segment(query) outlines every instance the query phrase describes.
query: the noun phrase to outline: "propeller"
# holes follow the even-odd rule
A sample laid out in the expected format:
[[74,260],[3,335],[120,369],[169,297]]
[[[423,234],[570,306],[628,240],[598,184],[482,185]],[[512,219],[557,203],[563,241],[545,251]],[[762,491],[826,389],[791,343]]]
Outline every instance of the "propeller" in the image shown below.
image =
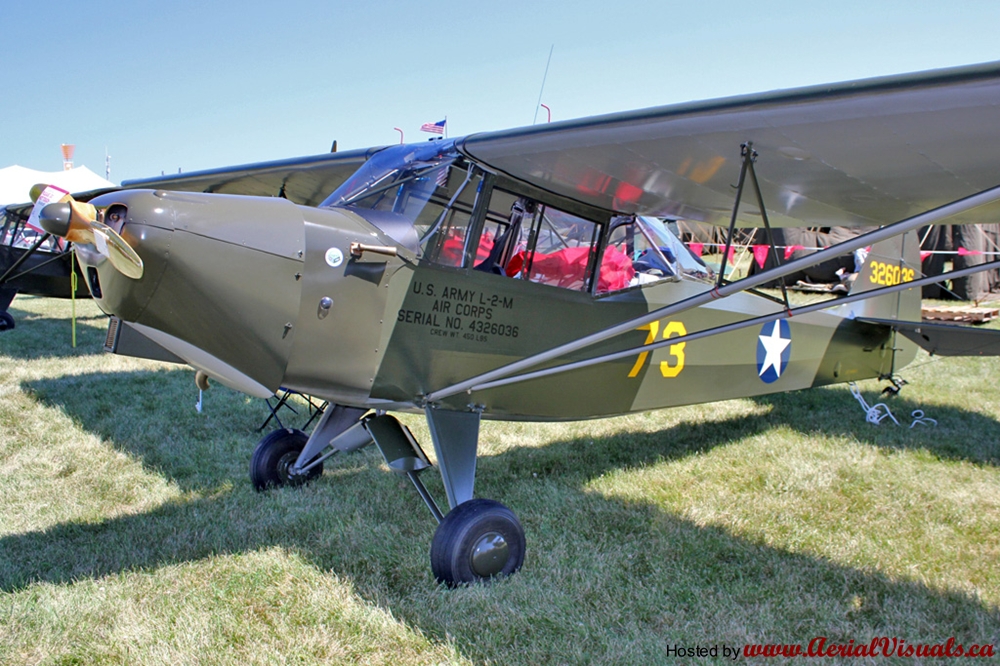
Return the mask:
[[[55,202],[45,204],[38,216],[39,224],[45,231],[73,243],[93,245],[99,253],[107,257],[113,266],[124,275],[133,279],[140,279],[143,274],[143,262],[133,248],[113,229],[99,220],[96,207],[91,204],[77,201],[69,194],[64,194]],[[31,198],[37,204],[48,186],[39,183],[31,188]]]

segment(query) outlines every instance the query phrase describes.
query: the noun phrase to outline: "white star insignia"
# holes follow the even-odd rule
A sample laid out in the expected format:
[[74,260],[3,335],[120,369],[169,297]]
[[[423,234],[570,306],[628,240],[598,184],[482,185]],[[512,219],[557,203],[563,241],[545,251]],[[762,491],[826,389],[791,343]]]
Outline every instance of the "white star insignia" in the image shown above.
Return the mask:
[[765,352],[765,358],[763,363],[759,372],[759,376],[763,376],[766,371],[773,366],[775,370],[776,377],[780,377],[781,371],[781,355],[791,342],[791,339],[782,338],[780,334],[780,321],[775,321],[770,335],[759,335],[759,341],[764,346]]

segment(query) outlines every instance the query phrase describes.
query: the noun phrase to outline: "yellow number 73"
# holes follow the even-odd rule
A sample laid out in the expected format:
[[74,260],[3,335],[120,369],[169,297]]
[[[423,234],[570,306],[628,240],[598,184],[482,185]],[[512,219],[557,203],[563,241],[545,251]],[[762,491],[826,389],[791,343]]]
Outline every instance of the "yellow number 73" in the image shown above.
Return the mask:
[[[684,368],[685,360],[685,351],[686,342],[680,342],[669,346],[669,353],[676,360],[673,365],[667,361],[660,361],[660,371],[663,377],[670,378],[678,376]],[[684,324],[678,321],[671,321],[663,328],[662,339],[666,340],[673,336],[683,336],[687,334]],[[645,344],[650,344],[656,341],[661,322],[655,321],[636,329],[649,331]],[[649,352],[641,352],[638,357],[628,376],[636,377],[647,360]]]

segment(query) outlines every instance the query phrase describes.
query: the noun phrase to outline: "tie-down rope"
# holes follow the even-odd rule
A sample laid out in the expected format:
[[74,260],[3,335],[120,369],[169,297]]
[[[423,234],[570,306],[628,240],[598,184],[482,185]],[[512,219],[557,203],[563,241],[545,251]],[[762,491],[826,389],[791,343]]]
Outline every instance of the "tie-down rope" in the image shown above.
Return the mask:
[[[866,422],[878,425],[887,418],[891,419],[897,426],[901,425],[899,422],[884,403],[878,403],[870,407],[863,397],[855,382],[849,383],[851,393],[860,404],[866,413]],[[925,416],[923,410],[917,409],[910,414],[913,419],[909,427],[912,428],[918,424],[926,426],[929,425],[938,426],[937,420]]]

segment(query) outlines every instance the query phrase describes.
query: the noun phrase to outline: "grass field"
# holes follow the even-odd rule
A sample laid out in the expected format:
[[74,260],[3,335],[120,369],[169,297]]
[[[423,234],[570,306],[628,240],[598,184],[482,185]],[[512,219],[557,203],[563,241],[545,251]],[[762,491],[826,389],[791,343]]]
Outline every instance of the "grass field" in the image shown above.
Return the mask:
[[[807,643],[814,635],[863,644],[880,635],[915,643],[1000,643],[1000,360],[918,358],[902,375],[912,383],[888,404],[906,426],[914,408],[939,421],[938,428],[871,426],[845,386],[571,424],[483,424],[477,496],[499,499],[519,513],[528,538],[528,555],[522,572],[498,584],[451,590],[435,586],[427,556],[434,523],[407,481],[390,473],[373,447],[328,463],[324,477],[307,487],[257,494],[247,480],[248,461],[267,411],[263,403],[217,386],[205,394],[205,413],[197,414],[192,370],[101,354],[106,321],[90,302],[80,303],[79,345],[70,348],[69,302],[18,296],[12,307],[19,327],[0,335],[0,664],[672,664],[669,648],[757,643]],[[403,416],[421,442],[430,443],[423,422]],[[867,401],[877,402],[878,382],[861,385]],[[444,497],[438,476],[424,475],[431,492]]]

